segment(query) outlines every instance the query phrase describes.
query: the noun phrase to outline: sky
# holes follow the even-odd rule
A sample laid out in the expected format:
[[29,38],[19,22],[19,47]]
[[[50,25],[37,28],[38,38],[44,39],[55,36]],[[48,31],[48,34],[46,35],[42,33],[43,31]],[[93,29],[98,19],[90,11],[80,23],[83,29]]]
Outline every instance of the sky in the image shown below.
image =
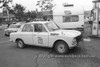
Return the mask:
[[[87,10],[85,11],[90,10],[91,10],[93,6],[93,5],[92,1],[94,0],[53,0],[55,4],[60,5],[62,5],[62,3],[66,3],[73,4],[77,6],[81,6],[81,7],[85,9],[83,10]],[[40,7],[36,6],[37,1],[40,1],[38,0],[13,0],[12,5],[15,5],[17,3],[23,5],[26,9],[27,10],[31,11],[32,10],[37,10],[35,9]]]
[[[63,3],[70,3],[75,5],[80,6],[83,8],[85,9],[83,10],[91,10],[93,6],[93,5],[92,1],[94,0],[54,0],[54,3],[58,5],[61,5]],[[13,0],[13,4],[18,3],[19,4],[23,4],[21,5],[25,6],[26,10],[34,10],[39,7],[36,6],[36,4],[38,0]]]

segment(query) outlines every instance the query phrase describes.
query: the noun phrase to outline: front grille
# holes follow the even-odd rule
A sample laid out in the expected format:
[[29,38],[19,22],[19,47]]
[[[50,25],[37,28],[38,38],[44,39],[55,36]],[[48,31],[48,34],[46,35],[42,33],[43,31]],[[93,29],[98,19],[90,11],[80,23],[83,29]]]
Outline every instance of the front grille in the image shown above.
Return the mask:
[[80,42],[82,39],[82,35],[76,37],[77,42]]

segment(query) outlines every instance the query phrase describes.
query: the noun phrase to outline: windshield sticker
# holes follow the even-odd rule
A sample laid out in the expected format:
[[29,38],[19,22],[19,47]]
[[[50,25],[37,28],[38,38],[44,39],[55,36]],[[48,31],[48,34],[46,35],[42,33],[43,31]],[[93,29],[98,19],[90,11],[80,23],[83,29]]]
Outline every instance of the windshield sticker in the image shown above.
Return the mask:
[[38,37],[38,44],[43,44],[43,39],[40,37]]

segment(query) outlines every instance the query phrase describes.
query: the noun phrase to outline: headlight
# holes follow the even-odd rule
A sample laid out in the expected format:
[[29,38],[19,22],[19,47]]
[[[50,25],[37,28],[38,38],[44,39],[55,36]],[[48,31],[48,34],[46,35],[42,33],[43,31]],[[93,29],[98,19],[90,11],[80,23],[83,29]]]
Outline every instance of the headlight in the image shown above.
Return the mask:
[[72,42],[72,45],[77,45],[77,42],[75,38],[74,38]]

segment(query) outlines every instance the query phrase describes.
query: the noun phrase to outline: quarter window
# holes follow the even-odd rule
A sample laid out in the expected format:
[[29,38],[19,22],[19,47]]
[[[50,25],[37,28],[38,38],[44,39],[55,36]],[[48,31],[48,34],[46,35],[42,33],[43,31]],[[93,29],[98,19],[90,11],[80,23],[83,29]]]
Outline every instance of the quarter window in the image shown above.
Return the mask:
[[42,24],[34,24],[34,32],[47,32],[45,28]]
[[26,24],[26,26],[25,24],[22,30],[22,32],[33,32],[33,28],[30,24]]
[[79,20],[79,16],[77,15],[72,15],[70,16],[63,16],[63,22],[78,22]]

